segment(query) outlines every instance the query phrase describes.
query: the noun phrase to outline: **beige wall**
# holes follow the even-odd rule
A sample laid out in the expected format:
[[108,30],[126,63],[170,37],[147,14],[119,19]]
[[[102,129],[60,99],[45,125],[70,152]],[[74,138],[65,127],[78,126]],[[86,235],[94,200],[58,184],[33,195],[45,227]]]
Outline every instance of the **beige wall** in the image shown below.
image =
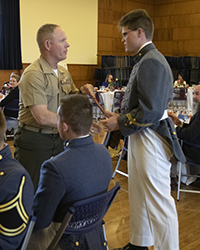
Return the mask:
[[39,50],[36,41],[36,34],[39,27],[46,23],[54,23],[60,25],[66,33],[68,42],[70,46],[68,53],[66,62],[73,64],[96,64],[97,44],[98,7],[98,0],[28,0],[20,0],[21,35],[22,51],[22,63],[32,63],[39,55]]

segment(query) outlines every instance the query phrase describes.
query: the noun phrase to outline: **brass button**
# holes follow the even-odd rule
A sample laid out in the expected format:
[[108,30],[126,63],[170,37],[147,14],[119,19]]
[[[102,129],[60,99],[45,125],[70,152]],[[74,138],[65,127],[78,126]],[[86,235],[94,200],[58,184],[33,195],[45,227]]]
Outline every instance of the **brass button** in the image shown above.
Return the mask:
[[132,121],[130,121],[129,123],[131,126],[132,122]]
[[125,107],[125,110],[127,110],[127,107]]
[[173,132],[174,135],[176,135],[176,132]]
[[127,126],[126,122],[124,125]]
[[131,90],[129,89],[126,91],[129,92]]
[[139,53],[139,57],[140,56],[143,54]]
[[108,245],[106,244],[108,243],[104,242],[104,246]]
[[67,141],[66,146],[69,146],[69,142],[68,143]]
[[79,246],[79,242],[77,240],[75,244],[77,245],[75,246]]
[[0,176],[4,175],[4,174],[3,170],[1,173],[0,171]]
[[134,118],[133,120],[135,123],[136,119],[136,118]]
[[0,155],[0,159],[1,161],[3,157],[1,156],[3,155]]

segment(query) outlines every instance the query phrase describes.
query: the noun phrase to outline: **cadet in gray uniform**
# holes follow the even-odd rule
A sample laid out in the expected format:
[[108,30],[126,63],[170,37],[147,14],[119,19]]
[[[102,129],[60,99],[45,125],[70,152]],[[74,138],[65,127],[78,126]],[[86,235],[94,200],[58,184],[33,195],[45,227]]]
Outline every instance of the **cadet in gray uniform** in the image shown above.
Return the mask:
[[131,250],[148,249],[147,246],[154,245],[154,250],[179,250],[178,219],[175,204],[170,192],[170,171],[171,165],[169,161],[174,151],[175,156],[184,163],[185,159],[177,139],[173,124],[167,113],[168,102],[172,99],[173,79],[170,67],[162,54],[157,50],[152,42],[153,32],[153,23],[146,10],[134,10],[122,17],[118,26],[122,28],[122,40],[124,44],[126,52],[131,52],[135,54],[135,64],[131,73],[122,104],[122,116],[107,111],[108,119],[102,121],[106,131],[120,130],[123,136],[128,137],[128,158],[130,221],[130,243],[124,247],[118,249]]

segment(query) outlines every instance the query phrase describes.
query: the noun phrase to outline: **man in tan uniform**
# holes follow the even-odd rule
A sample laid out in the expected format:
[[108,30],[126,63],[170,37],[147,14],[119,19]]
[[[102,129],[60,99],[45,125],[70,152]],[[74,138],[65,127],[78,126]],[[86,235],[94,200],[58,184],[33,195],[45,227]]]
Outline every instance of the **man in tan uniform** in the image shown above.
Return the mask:
[[35,189],[37,188],[41,166],[44,161],[58,154],[63,151],[63,142],[57,130],[57,118],[56,113],[59,106],[60,100],[64,95],[78,93],[79,91],[74,84],[69,71],[57,63],[67,58],[66,57],[69,46],[65,33],[60,26],[53,24],[45,24],[38,30],[37,37],[37,41],[41,54],[40,58],[27,67],[23,74],[19,84],[20,94],[19,124],[18,129],[15,135],[14,145],[15,147],[15,157],[28,171],[32,179]]

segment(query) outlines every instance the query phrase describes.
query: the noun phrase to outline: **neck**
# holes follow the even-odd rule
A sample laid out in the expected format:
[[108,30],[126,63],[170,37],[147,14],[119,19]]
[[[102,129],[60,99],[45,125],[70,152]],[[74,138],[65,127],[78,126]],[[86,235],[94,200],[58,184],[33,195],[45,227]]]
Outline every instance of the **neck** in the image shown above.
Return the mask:
[[44,60],[45,59],[52,69],[57,69],[57,63],[52,60],[53,59],[48,56],[49,55],[42,54],[41,53],[41,58],[42,56]]
[[5,147],[5,143],[3,141],[0,145],[0,150],[1,150]]

